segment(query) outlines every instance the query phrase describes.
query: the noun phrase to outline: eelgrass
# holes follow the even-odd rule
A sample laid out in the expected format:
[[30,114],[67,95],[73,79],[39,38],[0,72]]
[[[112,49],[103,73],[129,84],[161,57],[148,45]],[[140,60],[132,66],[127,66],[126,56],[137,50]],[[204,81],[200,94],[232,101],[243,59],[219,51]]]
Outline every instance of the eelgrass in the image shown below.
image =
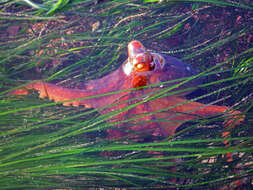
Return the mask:
[[[143,3],[143,1],[107,1],[96,4],[92,1],[75,1],[43,1],[43,4],[33,5],[34,1],[24,1],[17,6],[12,1],[3,3],[1,8],[12,8],[18,12],[25,4],[32,7],[21,14],[23,22],[17,16],[11,17],[5,14],[0,29],[6,32],[8,27],[19,25],[22,29],[11,39],[1,37],[0,56],[1,99],[0,104],[0,181],[1,189],[41,189],[70,188],[75,189],[107,187],[125,187],[137,189],[158,188],[219,188],[225,185],[232,187],[233,182],[242,178],[252,181],[252,124],[252,58],[252,46],[242,39],[250,34],[252,27],[247,19],[239,26],[225,26],[217,21],[216,27],[211,31],[203,32],[205,27],[213,22],[208,19],[201,23],[192,18],[197,11],[199,16],[214,13],[219,9],[236,14],[236,11],[214,6],[234,6],[242,8],[241,12],[251,9],[250,5],[239,3],[235,4],[228,1],[203,1],[211,4],[193,3]],[[231,130],[231,138],[227,139],[231,146],[225,147],[221,135],[224,130],[222,122],[231,119],[225,115],[198,118],[190,122],[184,123],[174,136],[155,139],[143,130],[143,138],[137,139],[127,135],[117,139],[107,139],[106,130],[113,127],[118,130],[126,130],[131,123],[142,125],[144,121],[133,121],[152,113],[132,115],[127,119],[120,122],[106,122],[111,118],[144,102],[182,92],[182,90],[171,91],[178,86],[170,86],[160,89],[144,100],[139,96],[140,101],[108,114],[100,115],[97,110],[62,106],[61,104],[39,99],[36,93],[20,98],[7,96],[6,93],[35,79],[48,81],[71,87],[84,81],[104,76],[119,67],[126,58],[126,44],[133,39],[141,40],[148,48],[171,53],[198,68],[200,75],[180,80],[180,86],[197,77],[203,78],[204,83],[196,87],[184,88],[183,91],[191,91],[195,89],[201,89],[200,93],[188,96],[188,101],[199,101],[208,104],[228,105],[240,110],[246,116],[246,120],[240,125]],[[184,43],[168,44],[181,35],[185,38]],[[233,152],[233,161],[228,163],[223,155]],[[44,23],[41,18],[56,20],[51,26]],[[57,20],[59,16],[64,20],[63,13],[71,17],[67,21]],[[193,30],[185,31],[185,24],[190,24]],[[188,12],[179,12],[182,6],[188,7]],[[163,152],[155,156],[148,151]],[[15,19],[19,22],[8,22],[8,18]],[[97,28],[93,26],[98,20],[100,24]],[[38,23],[42,24],[42,28],[34,27]],[[217,57],[227,55],[223,61]],[[162,120],[145,121],[145,122],[161,122]],[[176,168],[176,172],[171,172],[170,168]],[[124,102],[114,102],[119,105]],[[172,118],[162,118],[167,121]],[[230,51],[228,56],[225,50]]]

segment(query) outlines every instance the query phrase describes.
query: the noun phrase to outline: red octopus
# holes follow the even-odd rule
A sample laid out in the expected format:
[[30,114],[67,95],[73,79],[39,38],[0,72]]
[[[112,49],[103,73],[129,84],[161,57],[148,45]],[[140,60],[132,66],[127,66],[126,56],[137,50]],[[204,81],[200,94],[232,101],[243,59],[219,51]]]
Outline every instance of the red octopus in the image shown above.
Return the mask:
[[[173,135],[178,127],[185,122],[203,116],[215,115],[224,113],[233,115],[230,121],[225,124],[226,127],[231,124],[235,125],[241,122],[244,118],[239,111],[228,111],[230,107],[211,105],[206,105],[196,102],[189,101],[183,96],[190,91],[184,92],[183,89],[199,85],[199,79],[189,80],[186,84],[179,85],[183,80],[176,82],[168,83],[159,83],[173,80],[196,75],[196,71],[189,65],[174,57],[148,51],[140,41],[131,41],[128,45],[128,58],[119,68],[108,75],[96,80],[89,81],[83,84],[83,89],[75,89],[65,88],[45,82],[36,82],[28,85],[21,89],[12,92],[12,94],[19,95],[29,94],[28,90],[34,89],[40,92],[40,98],[44,98],[48,97],[56,102],[65,101],[62,105],[69,106],[84,106],[88,108],[100,108],[109,106],[103,109],[98,109],[101,114],[106,114],[111,112],[112,116],[108,122],[117,121],[119,123],[127,119],[132,120],[128,123],[127,127],[133,134],[140,133],[147,130],[149,134],[157,136],[163,136],[167,137]],[[111,128],[107,130],[108,134],[108,138],[118,138],[125,134],[122,131]],[[177,84],[176,90],[182,90],[182,92],[178,93],[173,94],[174,90],[171,95],[166,95],[167,91],[165,87],[170,87]],[[68,101],[69,100],[102,94],[108,93],[108,94],[93,98]],[[144,87],[156,83],[161,84],[154,87]],[[223,136],[227,137],[230,133],[224,132]],[[123,110],[119,113],[116,113],[115,110]],[[127,89],[137,88],[134,90],[128,91]],[[110,92],[122,91],[115,93]]]

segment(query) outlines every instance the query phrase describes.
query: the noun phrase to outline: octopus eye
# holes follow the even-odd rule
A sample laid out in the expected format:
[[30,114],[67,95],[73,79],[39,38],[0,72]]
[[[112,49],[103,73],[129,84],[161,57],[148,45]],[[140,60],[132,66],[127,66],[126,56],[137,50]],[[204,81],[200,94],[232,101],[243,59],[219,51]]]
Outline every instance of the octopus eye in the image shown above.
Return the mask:
[[140,70],[144,67],[144,63],[138,63],[136,66],[137,69]]

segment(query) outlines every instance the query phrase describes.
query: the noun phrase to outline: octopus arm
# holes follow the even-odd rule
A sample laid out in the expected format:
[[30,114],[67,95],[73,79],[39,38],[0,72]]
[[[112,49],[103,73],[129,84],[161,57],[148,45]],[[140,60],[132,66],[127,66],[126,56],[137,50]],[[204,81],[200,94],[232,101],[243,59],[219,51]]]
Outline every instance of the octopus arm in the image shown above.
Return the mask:
[[[231,128],[240,123],[244,120],[244,117],[240,111],[230,110],[230,108],[225,106],[210,105],[206,105],[198,102],[190,102],[186,99],[182,97],[175,96],[171,96],[166,98],[158,99],[149,103],[149,107],[150,106],[154,112],[154,110],[167,109],[167,112],[162,112],[155,114],[155,119],[163,119],[163,122],[160,122],[160,127],[164,136],[170,136],[174,134],[176,130],[182,123],[198,118],[202,116],[213,116],[223,114],[227,114],[227,120],[223,122],[226,129],[227,127]],[[227,135],[223,135],[224,137],[230,135],[227,131]]]
[[[210,105],[206,105],[198,102],[188,102],[182,105],[176,106],[175,110],[184,113],[188,113],[199,116],[208,116],[215,115],[219,114],[224,113],[228,115],[232,115],[228,118],[230,118],[230,124],[234,123],[234,125],[236,125],[242,121],[243,121],[244,118],[241,116],[241,112],[240,111],[230,110],[230,108],[225,106]],[[179,103],[186,102],[187,100],[183,98],[178,97],[174,97],[173,100],[175,102]]]
[[[29,90],[35,90],[39,92],[39,97],[42,98],[47,98],[47,96],[50,100],[54,100],[56,102],[65,101],[67,102],[63,102],[63,106],[68,106],[72,105],[77,107],[78,106],[83,106],[87,108],[97,108],[102,107],[108,104],[110,104],[110,99],[112,102],[112,98],[108,98],[108,96],[112,96],[114,95],[103,96],[102,94],[101,96],[82,99],[82,98],[91,96],[95,96],[104,93],[108,92],[106,91],[90,90],[86,90],[74,89],[66,88],[53,84],[45,82],[35,82],[24,87],[24,89],[18,89],[10,93],[10,94],[15,95],[25,95],[29,93]],[[120,96],[120,94],[116,94],[115,96]],[[74,100],[74,99],[78,99],[79,100]]]

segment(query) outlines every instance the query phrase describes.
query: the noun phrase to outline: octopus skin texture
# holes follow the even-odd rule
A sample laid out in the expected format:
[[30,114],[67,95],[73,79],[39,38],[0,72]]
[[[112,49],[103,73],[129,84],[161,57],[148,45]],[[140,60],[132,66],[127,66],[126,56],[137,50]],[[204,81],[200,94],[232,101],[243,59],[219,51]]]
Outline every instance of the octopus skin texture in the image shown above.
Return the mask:
[[[53,84],[45,82],[35,82],[28,85],[21,89],[14,90],[11,94],[18,95],[23,95],[28,94],[31,89],[39,91],[40,98],[48,98],[56,102],[63,101],[68,101],[63,103],[64,106],[84,106],[87,108],[97,108],[101,114],[113,113],[116,110],[125,110],[108,118],[108,122],[120,122],[128,119],[132,120],[126,123],[128,131],[135,133],[141,133],[145,131],[154,136],[162,136],[167,137],[173,135],[178,127],[185,122],[199,117],[216,115],[225,113],[231,115],[231,119],[225,123],[225,127],[238,125],[244,118],[240,111],[230,110],[229,107],[213,105],[207,105],[197,102],[188,101],[184,96],[190,91],[184,91],[185,88],[194,87],[200,84],[200,80],[196,78],[176,87],[171,92],[181,90],[180,93],[171,93],[171,95],[166,95],[166,93],[157,94],[167,87],[179,84],[181,78],[195,76],[197,73],[194,68],[174,57],[168,56],[163,54],[155,53],[146,49],[141,42],[135,40],[128,43],[128,59],[116,70],[106,76],[99,79],[88,81],[82,84],[83,89],[76,89],[66,88]],[[107,130],[109,139],[119,138],[126,133],[113,127]],[[81,99],[85,97],[100,95],[107,93],[107,95],[103,95],[93,98]],[[146,87],[146,85],[160,84],[155,87]],[[229,132],[224,132],[223,135],[225,138],[229,136]],[[167,82],[176,80],[180,79],[174,82],[161,84],[161,82]],[[152,99],[152,96],[157,97]],[[118,93],[111,93],[116,91]]]

